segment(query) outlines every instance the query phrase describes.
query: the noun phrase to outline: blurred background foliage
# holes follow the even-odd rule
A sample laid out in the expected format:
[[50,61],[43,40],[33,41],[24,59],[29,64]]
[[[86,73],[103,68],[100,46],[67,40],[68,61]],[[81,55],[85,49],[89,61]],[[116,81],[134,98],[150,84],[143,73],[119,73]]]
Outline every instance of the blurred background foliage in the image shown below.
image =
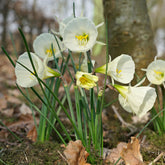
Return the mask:
[[[72,1],[64,0],[45,0],[47,1],[41,0],[0,0],[0,44],[5,46],[7,50],[11,53],[13,52],[12,42],[11,41],[11,37],[13,37],[15,43],[16,49],[20,54],[25,51],[24,45],[17,29],[21,27],[25,34],[27,38],[30,48],[32,48],[32,44],[35,37],[39,34],[43,32],[48,32],[49,29],[54,29],[52,30],[58,31],[59,26],[59,22],[72,14]],[[157,48],[157,54],[160,56],[165,56],[165,16],[164,12],[165,8],[165,0],[147,0],[148,11],[152,25],[152,27],[154,34],[154,38],[155,44]],[[79,16],[83,15],[86,16],[94,21],[96,25],[104,21],[102,0],[75,0],[76,8],[76,15]],[[92,54],[96,56],[100,54],[100,53],[105,54],[105,48],[101,46],[96,45],[93,50]],[[105,42],[105,27],[99,28],[99,33],[98,40]]]

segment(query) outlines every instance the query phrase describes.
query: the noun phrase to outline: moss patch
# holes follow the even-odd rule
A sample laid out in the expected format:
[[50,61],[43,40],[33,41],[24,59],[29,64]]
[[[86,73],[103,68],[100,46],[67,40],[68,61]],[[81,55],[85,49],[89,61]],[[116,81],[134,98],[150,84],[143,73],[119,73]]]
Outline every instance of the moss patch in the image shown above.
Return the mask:
[[[153,131],[149,129],[145,129],[147,130],[142,134],[146,136],[146,140],[145,140],[144,144],[142,144],[141,148],[141,152],[143,156],[143,160],[147,163],[149,163],[155,159],[159,154],[165,151],[165,134],[161,136]],[[155,163],[155,164],[160,165],[164,165],[165,163],[165,159],[163,156],[160,160]]]
[[161,135],[160,135],[157,133],[149,129],[148,128],[145,132],[145,134],[147,137],[146,141],[148,141],[152,146],[153,144],[154,148],[162,151],[165,151],[165,134]]
[[[22,164],[39,165],[50,165],[57,164],[66,165],[66,163],[61,157],[59,153],[63,153],[63,148],[60,147],[60,144],[59,144],[55,142],[51,142],[37,143],[33,144],[29,142],[24,142],[20,144],[14,146],[8,145],[3,146],[3,150],[0,155],[0,159],[2,160],[9,165],[18,165]],[[2,148],[1,146],[0,148]]]

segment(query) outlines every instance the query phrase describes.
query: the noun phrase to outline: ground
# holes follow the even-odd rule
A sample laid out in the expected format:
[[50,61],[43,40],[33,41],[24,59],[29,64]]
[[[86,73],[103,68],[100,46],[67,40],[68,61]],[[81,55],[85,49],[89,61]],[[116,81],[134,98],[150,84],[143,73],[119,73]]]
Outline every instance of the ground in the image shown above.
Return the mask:
[[[50,165],[63,164],[67,164],[63,156],[63,152],[64,148],[61,147],[61,143],[56,137],[55,133],[52,134],[50,141],[43,143],[39,143],[33,142],[35,138],[30,140],[29,136],[27,136],[30,130],[33,130],[34,125],[32,116],[28,106],[25,104],[27,103],[16,88],[15,81],[14,68],[10,63],[5,55],[1,55],[0,66],[0,120],[12,130],[19,137],[19,140],[11,134],[1,122],[0,127],[0,164],[4,164],[4,162],[9,165],[15,165],[28,164],[32,165],[39,164]],[[130,141],[131,136],[136,136],[139,131],[144,127],[144,123],[133,124],[138,128],[135,132],[129,135],[130,131],[127,127],[123,127],[118,118],[113,111],[108,109],[103,110],[103,115],[104,143],[104,147],[110,149],[115,148],[119,142],[126,142]],[[141,149],[141,153],[143,157],[144,162],[147,164],[154,160],[157,156],[164,152],[165,152],[165,135],[160,136],[155,131],[154,133],[152,124],[150,124],[148,128],[142,133],[140,137]],[[128,122],[132,124],[132,120],[131,115],[123,111],[119,111],[122,117]],[[165,155],[157,160],[155,164],[160,165],[165,164]],[[34,102],[40,107],[40,102],[34,97]],[[105,164],[104,160],[100,162],[100,157],[96,164]]]

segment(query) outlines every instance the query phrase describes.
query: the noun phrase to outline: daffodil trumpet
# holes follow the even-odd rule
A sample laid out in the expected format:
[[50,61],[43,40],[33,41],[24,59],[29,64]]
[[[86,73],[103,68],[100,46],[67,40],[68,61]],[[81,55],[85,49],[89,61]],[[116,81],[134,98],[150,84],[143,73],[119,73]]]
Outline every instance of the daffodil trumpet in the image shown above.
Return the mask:
[[84,88],[88,90],[91,88],[95,87],[97,85],[96,82],[98,81],[98,77],[94,75],[93,75],[90,73],[88,73],[79,71],[75,73],[77,74],[75,76],[76,80],[76,85],[80,87]]

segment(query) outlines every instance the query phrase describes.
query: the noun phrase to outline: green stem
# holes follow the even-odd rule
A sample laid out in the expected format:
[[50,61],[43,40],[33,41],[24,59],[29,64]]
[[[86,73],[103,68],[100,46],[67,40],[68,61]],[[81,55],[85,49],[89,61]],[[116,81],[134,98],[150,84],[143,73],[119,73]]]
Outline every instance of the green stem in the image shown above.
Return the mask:
[[6,163],[5,163],[1,158],[0,161],[0,162],[5,165],[9,165]]
[[96,149],[100,150],[101,144],[101,140],[100,142],[101,138],[101,126],[102,128],[101,124],[102,116],[102,112],[100,108],[101,104],[101,98],[102,97],[98,96],[96,109],[96,113],[95,126],[95,136],[96,134],[95,139],[96,144],[95,145],[95,149]]
[[[163,101],[163,108],[165,108],[165,90],[163,86],[162,86],[161,90],[162,88]],[[165,133],[165,111],[163,111],[163,119],[162,121],[163,125],[163,129]]]
[[146,127],[148,127],[148,125],[152,122],[164,111],[165,111],[165,108],[162,110],[153,117],[143,128],[137,135],[136,138],[138,138],[139,137]]
[[80,53],[79,58],[79,65],[78,69],[80,72],[81,68],[81,59],[82,53]]
[[[66,109],[58,98],[48,87],[41,79],[40,80],[45,87],[48,88],[48,89],[51,93],[53,96],[53,98],[54,96],[56,100],[62,108],[64,112],[70,121],[74,128],[79,137],[81,137],[81,136],[78,130],[76,125],[70,116]],[[82,142],[83,142],[83,141],[82,140]]]
[[13,34],[10,32],[10,36],[14,50],[14,52],[16,56],[17,58],[18,56],[16,49],[15,43],[13,38]]
[[12,59],[3,46],[1,47],[3,51],[6,55],[13,66],[14,68],[15,66],[15,64],[13,60]]
[[[60,86],[61,80],[58,78],[57,77],[55,85],[54,90],[55,95],[58,95],[58,91]],[[47,127],[46,134],[46,140],[49,140],[50,135],[52,128],[49,124]],[[52,124],[54,124],[54,113],[51,111],[49,114],[49,119]],[[56,102],[55,98],[53,97],[51,101],[53,109],[55,110]],[[52,87],[53,89],[54,80],[52,77],[51,86],[51,90],[53,90]]]
[[78,129],[81,134],[82,137],[83,135],[83,131],[82,128],[83,130],[82,125],[82,118],[80,104],[80,99],[78,91],[78,87],[76,86],[74,86],[75,95],[75,99],[76,109],[77,119]]
[[[75,125],[76,125],[76,122],[74,113],[71,99],[70,94],[68,88],[67,84],[66,86],[65,84],[64,87],[65,90],[68,103],[70,112],[71,114],[72,119]],[[76,139],[80,138],[79,136],[78,138],[77,132],[76,134],[76,130],[75,133]],[[79,131],[79,130],[78,129],[78,131]]]
[[[46,124],[46,120],[41,114],[40,119],[38,131],[38,140],[42,142],[44,142],[46,139],[45,140],[46,136],[46,128],[47,128]],[[45,97],[44,98],[44,102],[47,104],[42,104],[41,112],[43,113],[45,117],[48,115],[48,110],[47,106],[45,106],[48,104],[47,99],[48,97],[48,100],[50,95],[50,94],[48,90],[46,89],[45,88],[45,92],[47,97],[47,98]],[[49,78],[46,82],[47,85],[49,85],[49,80],[50,80]]]
[[75,74],[77,71],[77,70],[72,56],[71,51],[69,51],[69,56],[70,56],[73,67]]
[[75,12],[75,2],[73,2],[73,13],[74,19],[76,17]]
[[[108,60],[109,62],[108,58],[109,54],[108,49],[108,22],[106,18],[106,69],[105,76],[104,85],[102,98],[101,103],[101,108],[100,106],[101,111],[102,111],[104,104],[105,91],[106,87],[107,76],[108,64]],[[101,147],[101,155],[103,155],[103,147]],[[104,141],[102,140],[101,140],[102,142]],[[100,145],[103,146],[103,145],[104,144]]]
[[95,135],[96,137],[95,130],[95,109],[93,96],[94,94],[93,89],[90,89],[90,97],[91,111],[91,128],[90,132],[91,130],[92,140],[94,145],[98,142],[96,141],[95,140]]
[[[54,52],[53,53],[54,59],[57,66],[57,68],[58,68],[61,73],[62,71],[62,75],[64,74],[66,69],[68,68],[68,63],[70,58],[68,55],[66,62],[64,66],[63,67],[64,57],[61,65],[61,66],[60,70],[58,66],[57,61],[55,57]],[[54,89],[54,93],[57,97],[59,89],[61,83],[61,79],[57,78],[56,81]],[[48,140],[52,129],[50,126],[51,125],[48,125],[46,135],[46,140]],[[49,119],[53,125],[54,123],[55,125],[56,119],[54,119],[54,116],[51,111],[49,118]],[[55,109],[56,104],[56,100],[53,96],[52,101],[52,105],[54,105],[53,108]],[[61,109],[61,107],[57,108],[60,110],[57,111],[57,115],[58,115]],[[65,99],[66,101],[66,96],[65,96],[62,102],[63,104]],[[70,87],[72,84],[72,82],[69,87],[70,89]],[[69,70],[69,74],[71,74],[70,71]],[[71,77],[73,80],[72,76],[72,74]],[[56,37],[55,38],[57,41]],[[53,49],[51,50],[54,51]],[[60,47],[59,48],[60,50]]]

